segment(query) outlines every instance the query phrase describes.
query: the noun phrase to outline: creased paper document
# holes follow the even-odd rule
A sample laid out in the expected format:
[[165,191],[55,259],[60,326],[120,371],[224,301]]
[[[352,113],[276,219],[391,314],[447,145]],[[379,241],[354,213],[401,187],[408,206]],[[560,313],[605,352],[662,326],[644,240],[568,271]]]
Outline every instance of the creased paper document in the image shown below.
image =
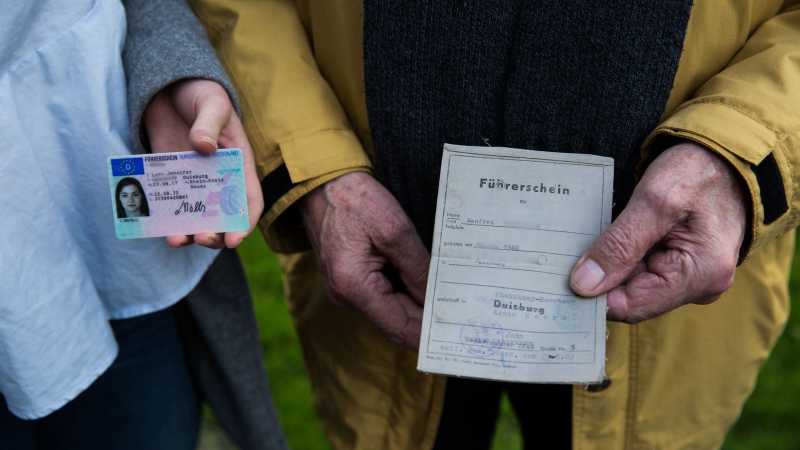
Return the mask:
[[588,383],[601,381],[604,375],[606,326],[606,296],[589,299],[577,298],[568,286],[569,271],[580,256],[610,222],[613,179],[613,159],[589,155],[542,152],[507,148],[467,147],[445,144],[441,169],[432,255],[427,287],[418,364],[421,371],[468,377],[540,383]]

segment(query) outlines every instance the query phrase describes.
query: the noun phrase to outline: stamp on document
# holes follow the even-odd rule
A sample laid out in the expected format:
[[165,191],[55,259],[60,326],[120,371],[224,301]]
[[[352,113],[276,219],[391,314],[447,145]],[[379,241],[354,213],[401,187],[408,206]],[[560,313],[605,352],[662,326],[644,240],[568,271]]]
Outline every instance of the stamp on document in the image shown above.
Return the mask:
[[479,356],[492,356],[498,353],[505,345],[504,337],[505,333],[500,324],[496,322],[488,322],[484,321],[479,318],[469,319],[461,328],[460,335],[460,340],[468,354]]

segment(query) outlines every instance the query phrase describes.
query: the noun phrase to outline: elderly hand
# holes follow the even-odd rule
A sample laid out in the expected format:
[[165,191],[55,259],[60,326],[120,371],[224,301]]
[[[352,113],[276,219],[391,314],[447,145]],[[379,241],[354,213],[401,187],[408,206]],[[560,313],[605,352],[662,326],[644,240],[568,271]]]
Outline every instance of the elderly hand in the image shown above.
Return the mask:
[[581,296],[594,296],[608,292],[609,319],[632,323],[652,318],[688,303],[706,304],[712,302],[732,285],[746,224],[745,197],[737,176],[727,162],[703,147],[690,143],[684,143],[667,149],[648,168],[622,213],[581,258],[573,269],[570,283],[573,290]]
[[[418,345],[429,261],[430,257],[410,220],[392,195],[370,175],[356,172],[335,179],[306,195],[301,206],[308,235],[319,257],[322,270],[326,274],[332,299],[348,303],[364,314],[394,341],[413,347]],[[394,285],[386,275],[391,269],[397,272],[404,288]]]
[[204,233],[191,236],[169,236],[166,241],[170,246],[178,247],[195,243],[212,248],[235,248],[254,228],[263,210],[263,198],[255,167],[253,153],[240,120],[236,114],[226,90],[216,82],[199,79],[191,79],[178,82],[158,93],[145,110],[143,120],[153,152],[183,151],[194,150],[206,154],[214,153],[219,146],[241,148],[243,155],[250,227],[247,232],[213,233]]

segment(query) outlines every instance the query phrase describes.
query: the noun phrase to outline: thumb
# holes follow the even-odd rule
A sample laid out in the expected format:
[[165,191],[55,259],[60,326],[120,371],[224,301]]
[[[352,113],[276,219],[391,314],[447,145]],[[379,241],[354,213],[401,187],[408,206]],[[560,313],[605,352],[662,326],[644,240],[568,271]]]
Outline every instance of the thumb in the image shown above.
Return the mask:
[[396,270],[412,299],[420,305],[424,305],[427,277],[430,260],[430,255],[411,221],[399,205],[391,197],[388,204],[384,204],[387,211],[386,217],[393,217],[378,223],[372,241],[376,248]]
[[620,215],[595,241],[574,266],[570,278],[570,286],[579,295],[589,297],[600,295],[620,285],[637,267],[651,248],[666,235],[672,224],[655,208],[635,196]]
[[225,127],[229,124],[233,113],[233,108],[225,90],[215,82],[204,80],[191,80],[180,85],[174,90],[173,94],[178,111],[186,122],[190,124],[189,139],[194,149],[202,153],[211,154],[217,149],[220,135]]
[[430,261],[430,255],[416,232],[413,232],[403,237],[403,241],[400,246],[393,248],[389,246],[382,246],[381,250],[385,251],[385,255],[397,271],[411,298],[419,305],[424,305],[425,296],[427,285],[427,278]]

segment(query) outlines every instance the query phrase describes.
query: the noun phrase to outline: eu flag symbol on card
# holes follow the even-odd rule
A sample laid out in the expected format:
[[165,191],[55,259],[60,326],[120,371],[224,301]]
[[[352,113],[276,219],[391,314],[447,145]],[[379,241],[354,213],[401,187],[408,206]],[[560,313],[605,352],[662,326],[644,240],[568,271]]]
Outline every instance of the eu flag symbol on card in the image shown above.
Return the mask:
[[113,159],[111,160],[112,170],[112,175],[115,176],[138,175],[144,175],[144,163],[142,157],[137,157],[135,158],[127,158]]

